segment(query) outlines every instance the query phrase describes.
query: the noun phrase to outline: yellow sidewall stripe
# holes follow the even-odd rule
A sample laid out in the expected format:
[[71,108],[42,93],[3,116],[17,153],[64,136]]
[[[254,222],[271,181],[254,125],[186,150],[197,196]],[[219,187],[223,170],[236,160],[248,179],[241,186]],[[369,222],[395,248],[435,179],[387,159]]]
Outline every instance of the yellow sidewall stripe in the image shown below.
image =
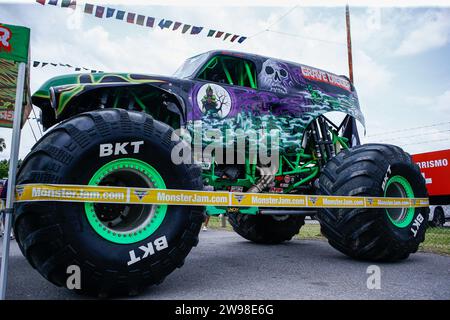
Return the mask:
[[334,196],[251,193],[212,191],[202,191],[167,189],[160,189],[125,187],[73,185],[37,184],[28,184],[16,186],[16,202],[50,201],[67,202],[87,202],[129,204],[150,204],[212,206],[251,207],[271,207],[336,208],[396,208],[425,207],[429,206],[429,198],[396,198],[374,197]]

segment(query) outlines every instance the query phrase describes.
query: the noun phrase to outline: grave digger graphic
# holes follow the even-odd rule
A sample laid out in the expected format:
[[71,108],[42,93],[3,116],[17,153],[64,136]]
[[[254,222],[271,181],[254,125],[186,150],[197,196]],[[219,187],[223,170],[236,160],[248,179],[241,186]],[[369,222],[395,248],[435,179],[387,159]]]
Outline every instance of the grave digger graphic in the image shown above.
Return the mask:
[[[142,188],[231,191],[263,193],[415,198],[427,196],[424,179],[408,154],[396,146],[376,144],[359,145],[356,121],[364,124],[355,89],[346,77],[303,65],[255,55],[224,51],[212,51],[188,59],[172,77],[105,73],[68,75],[50,79],[32,97],[33,103],[42,110],[42,123],[47,132],[34,147],[21,166],[17,184],[34,183],[137,187]],[[55,285],[66,286],[67,266],[78,265],[81,270],[81,292],[94,295],[135,294],[148,285],[161,283],[175,268],[182,266],[186,256],[197,243],[200,228],[206,214],[226,214],[234,230],[244,238],[259,243],[274,244],[289,240],[300,231],[305,215],[315,215],[320,222],[323,234],[334,248],[353,258],[375,261],[394,261],[407,258],[424,239],[428,208],[371,209],[365,208],[314,209],[270,207],[238,207],[162,205],[56,202],[22,202],[16,204],[14,229],[21,250],[33,267]],[[260,136],[244,138],[246,150],[237,149],[229,156],[230,137],[238,138],[236,132],[246,135],[251,131],[263,133],[277,132],[276,152]],[[269,163],[248,150],[252,145],[268,147]],[[174,150],[182,145],[182,161],[174,161]],[[182,138],[181,131],[195,135],[191,142]],[[206,156],[204,151],[214,139],[215,147]],[[200,155],[188,152],[200,144]],[[218,157],[221,147],[228,150],[226,156]]]

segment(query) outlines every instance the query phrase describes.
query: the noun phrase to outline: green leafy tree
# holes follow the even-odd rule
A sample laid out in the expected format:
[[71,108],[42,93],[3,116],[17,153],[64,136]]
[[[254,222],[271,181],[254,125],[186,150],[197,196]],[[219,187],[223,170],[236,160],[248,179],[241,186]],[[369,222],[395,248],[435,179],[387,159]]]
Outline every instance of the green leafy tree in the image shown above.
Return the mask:
[[[9,177],[8,176],[9,170],[9,160],[5,159],[1,160],[0,161],[0,179]],[[22,163],[22,159],[19,159],[18,162],[18,169]]]
[[9,165],[9,161],[5,159],[0,161],[0,178],[6,178],[8,175]]

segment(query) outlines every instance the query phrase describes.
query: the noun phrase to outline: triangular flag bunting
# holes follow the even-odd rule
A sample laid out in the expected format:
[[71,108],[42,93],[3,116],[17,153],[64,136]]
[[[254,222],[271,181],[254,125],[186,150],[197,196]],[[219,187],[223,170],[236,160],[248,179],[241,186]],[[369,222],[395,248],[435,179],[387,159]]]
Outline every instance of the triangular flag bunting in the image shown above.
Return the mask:
[[127,22],[130,23],[134,23],[135,15],[135,13],[128,13],[127,16]]
[[121,20],[123,20],[125,13],[125,11],[118,10],[116,14],[116,19]]
[[101,6],[97,6],[96,9],[96,11],[95,16],[99,18],[103,18],[104,11],[105,7]]
[[167,28],[171,28],[170,27],[173,22],[174,21],[169,20],[161,19],[158,25],[161,29]]
[[[114,17],[118,20],[125,20],[129,23],[135,24],[152,28],[155,26],[155,18],[143,15],[98,5],[96,5],[89,3],[84,3],[84,7],[83,12],[87,14],[93,14],[98,18],[110,18]],[[170,29],[175,31],[181,28],[183,35],[189,31],[191,35],[195,35],[199,34],[203,31],[203,27],[185,24],[179,21],[173,22],[172,20],[158,19],[159,21],[158,26],[162,29]],[[247,37],[210,29],[208,29],[207,37],[221,38],[224,40],[229,40],[233,43],[236,39],[238,43],[243,43],[247,38]],[[75,10],[77,5],[77,0],[36,0],[36,2],[42,5],[48,4],[49,5],[58,6],[59,2],[62,8],[70,8]],[[45,63],[41,63],[43,67]],[[39,61],[36,66],[39,66]],[[36,64],[37,60],[33,62]],[[82,69],[77,67],[80,71]]]
[[85,4],[84,13],[90,14],[94,13],[93,12],[94,5],[87,3]]
[[154,27],[154,23],[155,19],[152,17],[147,17],[147,19],[146,26],[152,28]]
[[110,18],[114,15],[115,9],[113,8],[107,8],[106,17],[106,18]]
[[173,31],[175,31],[183,24],[180,22],[175,22],[174,24]]
[[146,17],[142,15],[138,15],[136,20],[136,24],[143,26],[144,24],[145,18]]
[[232,39],[231,37],[231,42],[233,42],[240,36],[238,35],[233,35]]
[[185,24],[182,29],[182,32],[183,34],[187,32],[191,26],[192,25],[187,25]]
[[198,34],[202,31],[203,27],[201,27],[193,26],[191,30],[191,34],[194,35]]
[[241,43],[247,39],[247,37],[243,36],[241,36],[238,41],[238,43]]

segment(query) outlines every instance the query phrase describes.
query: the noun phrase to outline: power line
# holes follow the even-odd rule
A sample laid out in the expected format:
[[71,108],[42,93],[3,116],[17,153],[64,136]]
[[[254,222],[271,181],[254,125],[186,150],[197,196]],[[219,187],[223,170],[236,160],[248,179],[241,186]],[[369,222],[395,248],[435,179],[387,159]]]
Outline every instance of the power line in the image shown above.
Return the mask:
[[417,134],[405,136],[395,137],[391,138],[387,140],[385,138],[381,139],[380,143],[381,142],[386,142],[394,140],[406,139],[420,136],[436,134],[447,132],[450,132],[450,129],[446,130],[442,130],[433,132],[428,132]]
[[404,132],[409,131],[420,129],[427,128],[435,127],[443,125],[450,124],[450,122],[440,122],[442,123],[438,123],[430,125],[425,126],[415,127],[397,130],[384,132],[382,133],[375,133],[377,134],[367,136],[368,138],[373,137],[386,135],[394,133]]
[[[269,26],[247,37],[247,41],[264,33],[269,31],[270,28],[274,25],[278,23],[282,20],[288,15],[295,9],[299,6],[297,5],[291,8],[281,16],[274,22]],[[233,43],[232,47],[234,47],[237,45],[237,41],[236,43]]]
[[34,117],[36,121],[37,126],[41,136],[41,138],[43,134],[39,124],[38,122],[38,118],[37,118],[33,105],[32,107],[32,111],[34,115]]
[[28,118],[28,121],[27,121],[31,129],[33,136],[35,140],[36,143],[37,141],[37,139],[32,126],[31,124],[31,120],[32,119]]
[[336,41],[321,39],[320,38],[308,37],[300,34],[296,34],[284,32],[276,30],[271,30],[272,27],[277,24],[285,18],[291,13],[299,6],[297,5],[291,8],[267,27],[266,28],[259,31],[248,37],[247,36],[247,41],[264,33],[269,32],[283,35],[307,40],[316,41],[334,44],[344,46],[346,46],[346,43]]
[[429,140],[417,142],[404,144],[401,144],[401,146],[414,145],[416,145],[428,143],[432,143],[446,141],[450,141],[450,138],[445,138],[443,139]]
[[267,31],[268,30],[262,30],[258,32],[250,36],[249,36],[247,40],[255,37]]
[[310,40],[323,42],[340,45],[346,46],[346,44],[341,42],[329,40],[322,39],[310,37],[308,37],[298,34],[293,34],[280,31],[272,30],[267,30],[265,31],[270,32],[288,36]]
[[283,20],[286,17],[298,7],[298,5],[295,5],[295,6],[291,8],[284,14],[269,26],[266,28],[266,32],[267,31],[276,24]]

